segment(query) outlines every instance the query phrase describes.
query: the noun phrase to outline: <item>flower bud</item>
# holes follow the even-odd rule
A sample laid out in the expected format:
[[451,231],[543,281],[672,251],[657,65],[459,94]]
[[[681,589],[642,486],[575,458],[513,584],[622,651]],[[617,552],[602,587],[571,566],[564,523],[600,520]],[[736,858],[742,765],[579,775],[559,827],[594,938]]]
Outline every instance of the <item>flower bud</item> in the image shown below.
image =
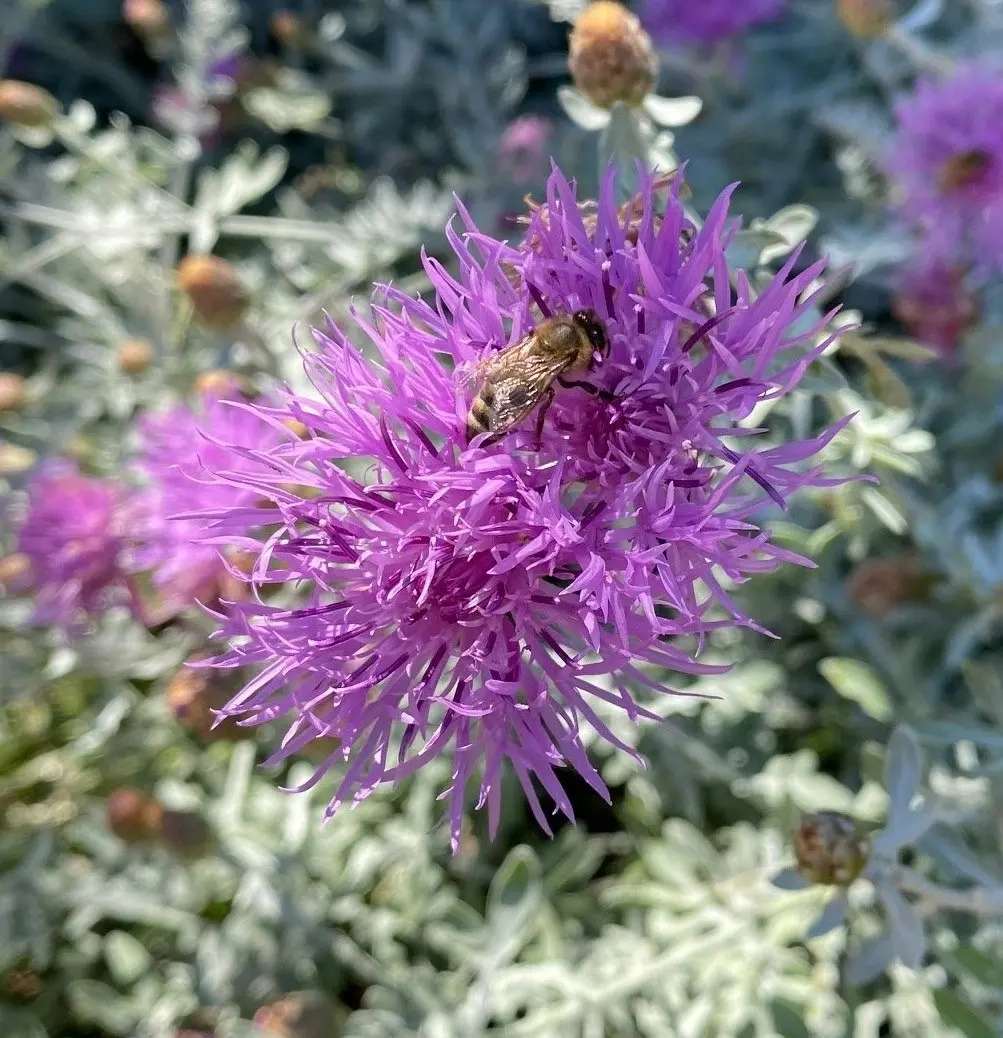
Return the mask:
[[575,86],[593,104],[602,108],[610,108],[619,101],[633,107],[638,106],[653,89],[657,70],[657,62],[651,39],[641,26],[639,19],[621,4],[612,0],[596,0],[584,10],[575,23],[569,41],[569,69]]
[[123,0],[122,9],[123,21],[133,29],[136,34],[145,40],[160,40],[166,36],[170,28],[170,19],[168,10],[163,0]]
[[200,373],[195,379],[194,386],[196,393],[212,397],[225,397],[230,396],[241,391],[243,387],[243,380],[235,373],[222,369],[214,369]]
[[137,789],[125,787],[115,790],[108,798],[106,805],[106,815],[109,828],[121,839],[127,843],[137,843],[152,837],[159,822],[160,805]]
[[225,676],[216,670],[184,666],[174,676],[167,687],[165,698],[172,712],[180,724],[205,741],[216,742],[239,740],[244,734],[232,719],[226,719],[214,728],[216,713],[230,699],[230,688]]
[[162,808],[156,834],[159,843],[177,856],[191,859],[200,857],[210,850],[213,842],[211,830],[200,815],[194,812]]
[[880,36],[892,25],[896,18],[896,12],[892,0],[835,0],[837,14],[844,26],[855,36],[861,39],[870,39]]
[[147,370],[152,362],[155,355],[155,348],[149,340],[137,338],[124,340],[118,345],[116,354],[119,369],[124,373],[130,375],[136,375],[141,374]]
[[25,553],[15,552],[0,558],[0,592],[16,592],[27,588],[31,582],[31,560]]
[[867,560],[854,568],[847,585],[847,590],[851,598],[867,612],[877,617],[883,617],[900,604],[911,601],[919,601],[926,597],[936,579],[935,575],[924,571],[920,564],[919,556],[914,552],[904,552],[891,557]]
[[793,841],[798,873],[814,884],[824,885],[849,886],[861,873],[867,864],[869,846],[867,838],[852,819],[842,813],[831,811],[821,811],[805,816],[794,834]]
[[217,330],[225,330],[239,323],[249,303],[247,292],[232,265],[217,256],[194,255],[185,257],[177,268],[178,285],[190,301],[195,316],[206,327]]
[[309,34],[303,21],[296,13],[283,9],[274,13],[270,19],[269,26],[272,36],[280,43],[289,47],[302,47],[309,39]]
[[26,966],[12,966],[4,972],[0,978],[0,992],[13,1002],[24,1003],[35,1000],[42,992],[42,979],[35,971]]
[[937,264],[904,279],[902,288],[893,299],[891,307],[892,313],[917,340],[944,353],[951,353],[959,346],[966,332],[976,324],[981,316],[977,294],[968,286],[964,271]]
[[25,381],[20,375],[8,372],[0,372],[0,413],[4,413],[19,410],[27,403],[27,393]]
[[322,993],[313,991],[292,992],[279,1000],[261,1007],[254,1013],[253,1024],[272,1038],[334,1038],[341,1033],[343,1021],[339,1008]]
[[0,81],[0,123],[29,128],[48,126],[58,111],[58,105],[54,98],[44,89],[33,84],[17,80],[8,79]]

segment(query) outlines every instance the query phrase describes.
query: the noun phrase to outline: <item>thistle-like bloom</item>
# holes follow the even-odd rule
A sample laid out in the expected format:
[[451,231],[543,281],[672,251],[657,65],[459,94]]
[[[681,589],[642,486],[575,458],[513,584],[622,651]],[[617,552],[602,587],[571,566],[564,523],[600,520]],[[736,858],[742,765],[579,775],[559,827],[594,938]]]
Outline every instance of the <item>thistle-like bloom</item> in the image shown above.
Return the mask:
[[1003,72],[982,65],[972,64],[958,68],[948,79],[924,82],[896,106],[898,129],[885,163],[897,194],[897,210],[902,221],[921,233],[926,254],[939,262],[972,266],[981,273],[1003,269],[1003,119]]
[[503,165],[521,180],[527,180],[545,171],[545,165],[541,170],[541,165],[544,161],[548,143],[552,130],[552,125],[548,119],[537,115],[528,114],[519,117],[509,123],[500,138],[498,153]]
[[688,43],[713,44],[736,35],[755,25],[773,20],[781,14],[785,6],[785,0],[703,0],[695,3],[690,0],[645,0],[642,9],[642,23],[654,40],[662,44]]
[[140,451],[137,467],[148,487],[135,498],[137,548],[134,557],[136,569],[151,571],[153,583],[162,598],[160,606],[165,615],[173,614],[197,601],[208,603],[229,597],[243,586],[233,580],[233,569],[240,560],[233,552],[226,561],[214,545],[205,542],[205,523],[195,518],[176,520],[176,515],[226,507],[239,508],[253,502],[255,494],[207,475],[207,470],[229,469],[238,472],[245,466],[230,446],[265,452],[280,439],[278,432],[261,418],[245,409],[237,389],[202,393],[196,409],[181,405],[145,416],[139,421]]
[[126,524],[122,492],[114,483],[81,475],[74,461],[57,458],[42,465],[29,487],[28,509],[19,529],[18,549],[30,562],[30,585],[35,594],[35,622],[77,627],[90,616],[103,610],[114,600],[116,589],[122,598],[129,600],[125,589]]
[[[794,276],[792,260],[755,299],[742,272],[729,272],[725,250],[732,233],[724,195],[698,230],[685,217],[676,182],[663,206],[648,179],[634,210],[617,210],[613,177],[606,177],[598,203],[581,208],[572,185],[555,169],[548,182],[547,204],[532,211],[525,242],[517,248],[480,233],[461,206],[465,235],[446,230],[460,269],[455,279],[433,258],[423,260],[437,297],[430,304],[388,289],[374,297],[371,319],[355,312],[353,333],[370,339],[364,350],[331,322],[303,360],[320,400],[287,395],[283,406],[260,409],[274,421],[298,420],[312,432],[263,452],[236,447],[217,464],[220,483],[275,502],[271,508],[225,504],[205,518],[216,536],[242,544],[247,527],[272,527],[251,577],[256,585],[301,583],[310,597],[298,606],[246,600],[221,618],[221,636],[231,643],[221,665],[256,665],[259,672],[222,712],[253,725],[284,717],[291,722],[279,759],[325,737],[337,741],[312,781],[339,762],[345,766],[329,812],[452,751],[449,820],[456,844],[467,782],[476,778],[492,829],[498,823],[501,768],[512,767],[540,825],[549,832],[534,778],[568,818],[573,814],[556,769],[572,766],[605,798],[609,794],[584,750],[579,728],[583,722],[626,751],[595,711],[596,702],[612,704],[632,718],[657,716],[637,703],[637,694],[665,693],[664,672],[719,673],[692,658],[703,635],[718,626],[757,625],[741,614],[723,585],[801,559],[773,544],[753,518],[771,501],[781,505],[799,487],[836,482],[803,465],[835,435],[757,450],[740,448],[752,431],[735,427],[759,402],[787,394],[822,348],[814,344],[823,326],[804,328],[809,302],[801,297],[821,265]],[[537,443],[533,416],[494,445],[464,439],[470,397],[459,374],[529,334],[541,315],[596,311],[610,339],[608,357],[588,376],[602,396],[577,388],[557,390]]]

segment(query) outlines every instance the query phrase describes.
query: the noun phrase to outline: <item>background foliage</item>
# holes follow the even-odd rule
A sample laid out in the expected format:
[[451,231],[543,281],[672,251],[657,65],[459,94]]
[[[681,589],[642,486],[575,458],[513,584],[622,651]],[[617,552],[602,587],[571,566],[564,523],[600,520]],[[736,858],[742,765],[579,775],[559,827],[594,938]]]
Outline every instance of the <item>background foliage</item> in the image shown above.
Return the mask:
[[[704,697],[656,700],[665,723],[608,721],[649,763],[646,770],[600,741],[589,748],[616,797],[609,808],[570,781],[579,822],[544,838],[513,789],[494,843],[474,817],[455,858],[435,820],[447,763],[320,826],[327,783],[296,797],[280,791],[312,773],[309,760],[263,772],[269,733],[207,729],[219,690],[180,669],[205,643],[207,624],[195,614],[150,630],[115,612],[81,638],[27,625],[31,604],[7,568],[0,613],[0,1030],[5,1036],[208,1035],[507,1038],[857,1038],[1003,1035],[1003,640],[1003,483],[999,285],[988,285],[955,351],[941,358],[906,338],[891,309],[911,246],[889,218],[879,159],[894,97],[935,60],[990,52],[1003,37],[1003,8],[989,0],[920,4],[879,40],[854,37],[834,0],[792,0],[784,17],[709,55],[677,48],[663,54],[659,94],[701,98],[702,111],[664,102],[652,111],[650,153],[686,159],[696,212],[732,180],[742,180],[738,207],[758,228],[740,241],[745,266],[770,265],[801,240],[854,268],[839,293],[865,330],[847,334],[769,421],[801,434],[851,410],[859,417],[828,450],[833,467],[874,473],[880,481],[806,496],[775,524],[779,537],[819,562],[816,571],[784,570],[737,590],[747,611],[782,637],[725,635],[711,640],[709,658],[736,664],[730,675],[692,683]],[[524,192],[540,189],[551,154],[585,184],[596,183],[596,146],[616,153],[619,112],[604,129],[566,84],[566,31],[582,4],[525,0],[354,0],[340,4],[204,1],[170,5],[166,31],[136,31],[116,1],[15,0],[0,11],[7,75],[43,85],[63,107],[50,127],[0,129],[0,369],[22,377],[25,398],[0,404],[0,471],[10,552],[23,488],[39,458],[68,453],[96,475],[119,472],[130,456],[134,414],[192,390],[200,375],[226,367],[263,386],[272,377],[303,383],[289,328],[345,308],[379,279],[425,290],[418,246],[437,254],[456,190],[484,227],[508,233]],[[208,250],[229,259],[251,300],[238,324],[214,331],[192,315],[174,281],[179,258]],[[516,117],[543,117],[547,140],[519,158],[503,142]],[[153,346],[146,364],[128,364],[122,345],[140,340]],[[805,866],[818,839],[829,849],[822,871]],[[849,869],[831,884],[833,854]]]

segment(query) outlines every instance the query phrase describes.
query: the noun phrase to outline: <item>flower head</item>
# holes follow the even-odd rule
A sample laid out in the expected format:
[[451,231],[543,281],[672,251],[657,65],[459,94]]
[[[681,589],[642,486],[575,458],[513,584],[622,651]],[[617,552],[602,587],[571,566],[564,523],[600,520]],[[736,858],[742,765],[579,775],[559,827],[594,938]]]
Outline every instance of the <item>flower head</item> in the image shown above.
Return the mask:
[[657,60],[649,37],[637,17],[622,4],[611,0],[593,0],[577,18],[570,36],[568,66],[575,86],[593,104],[602,108],[611,108],[618,102],[637,107],[653,89],[657,72]]
[[499,156],[507,167],[521,180],[529,179],[540,171],[540,166],[545,157],[549,138],[552,130],[552,123],[547,119],[537,115],[528,114],[519,117],[509,123],[502,135],[499,144]]
[[207,475],[207,470],[240,472],[247,464],[229,448],[233,446],[253,451],[268,451],[279,437],[275,429],[247,410],[233,382],[228,389],[221,387],[201,395],[196,410],[181,404],[163,412],[145,415],[139,423],[140,451],[137,466],[149,487],[136,498],[135,512],[141,518],[136,530],[140,544],[135,553],[136,568],[152,571],[154,585],[162,596],[165,612],[176,612],[197,601],[213,602],[243,587],[231,577],[241,558],[233,553],[225,561],[215,546],[205,542],[205,524],[194,518],[179,520],[172,517],[227,506],[237,509],[254,501],[253,493]]
[[[749,431],[735,426],[758,402],[786,394],[818,353],[802,293],[820,272],[819,264],[794,277],[791,260],[755,298],[743,273],[728,271],[725,248],[732,234],[724,195],[698,230],[685,217],[676,181],[663,207],[650,177],[624,227],[609,175],[595,207],[580,208],[574,187],[555,169],[520,247],[481,234],[461,207],[465,234],[446,231],[460,267],[456,278],[430,257],[423,262],[437,294],[430,304],[388,288],[374,298],[371,318],[354,313],[355,330],[371,340],[364,350],[331,322],[303,360],[320,400],[287,395],[282,406],[261,410],[273,419],[296,419],[311,431],[305,440],[287,439],[266,454],[236,447],[217,464],[221,480],[275,503],[271,509],[224,504],[205,518],[216,536],[240,539],[247,526],[272,526],[251,578],[256,585],[301,583],[310,596],[299,606],[245,600],[219,620],[230,647],[221,665],[256,665],[259,672],[222,712],[256,725],[283,716],[291,721],[280,758],[324,736],[337,740],[314,780],[340,760],[346,765],[329,810],[410,773],[449,748],[455,762],[448,813],[456,846],[468,781],[477,777],[491,827],[498,823],[501,769],[511,765],[541,826],[549,830],[533,778],[569,818],[572,809],[555,770],[573,766],[604,798],[609,793],[584,751],[578,728],[583,722],[621,746],[593,707],[598,701],[653,718],[635,699],[639,690],[666,692],[660,674],[720,672],[692,658],[703,635],[718,626],[758,626],[740,612],[723,585],[800,559],[774,544],[753,519],[770,500],[782,504],[798,487],[833,483],[802,464],[834,436],[756,450],[739,448]],[[491,446],[464,434],[471,399],[463,375],[525,338],[542,317],[592,309],[605,329],[609,354],[575,379],[593,387],[554,387],[538,440],[535,413]],[[515,389],[533,387],[530,370]]]
[[28,510],[21,524],[17,550],[29,560],[36,605],[35,621],[73,626],[107,606],[115,590],[123,588],[126,551],[126,524],[122,493],[116,485],[103,480],[82,475],[74,462],[63,458],[43,463],[29,488]]
[[959,67],[947,80],[921,82],[914,93],[896,106],[898,129],[885,163],[898,195],[897,210],[902,221],[921,233],[928,256],[941,262],[969,264],[982,271],[1003,270],[1003,123],[998,116],[1003,107],[1003,72],[976,64]]
[[775,19],[780,15],[785,5],[785,0],[703,0],[697,3],[687,0],[645,0],[642,9],[642,22],[655,41],[662,44],[685,43],[712,44],[740,33],[752,26]]

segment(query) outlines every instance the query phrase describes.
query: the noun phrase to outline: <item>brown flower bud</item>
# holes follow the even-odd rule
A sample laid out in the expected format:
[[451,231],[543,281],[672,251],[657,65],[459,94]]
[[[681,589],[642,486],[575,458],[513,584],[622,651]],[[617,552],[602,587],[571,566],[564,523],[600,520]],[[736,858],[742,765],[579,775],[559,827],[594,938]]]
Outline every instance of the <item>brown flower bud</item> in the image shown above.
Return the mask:
[[281,44],[291,47],[302,47],[309,39],[309,35],[306,25],[298,15],[288,10],[279,10],[272,15],[269,25],[272,36]]
[[575,86],[593,104],[602,108],[610,108],[619,101],[633,107],[638,106],[653,89],[657,70],[657,62],[651,39],[641,26],[639,19],[621,4],[610,0],[596,0],[584,10],[575,23],[569,39],[569,69]]
[[37,453],[27,448],[13,444],[0,444],[0,475],[5,476],[15,475],[26,471],[34,465],[38,458]]
[[20,375],[8,372],[0,372],[0,413],[20,410],[27,401],[27,393],[25,381]]
[[123,20],[143,39],[162,39],[170,30],[170,19],[168,10],[163,0],[123,0],[122,9]]
[[0,123],[29,128],[35,128],[49,125],[58,111],[58,105],[54,98],[44,89],[33,84],[17,80],[8,79],[0,81]]
[[0,592],[15,592],[27,588],[31,582],[31,562],[28,556],[22,553],[16,552],[0,558]]
[[26,966],[13,966],[4,972],[0,981],[0,991],[12,1001],[23,1003],[35,1000],[42,993],[42,979],[35,971]]
[[229,396],[241,392],[244,387],[243,380],[233,372],[221,369],[214,369],[200,373],[196,378],[194,384],[195,391],[199,394],[215,397]]
[[896,12],[892,0],[836,0],[836,10],[841,23],[855,36],[862,39],[870,39],[880,36],[892,25],[896,18]]
[[239,323],[249,304],[248,294],[232,265],[220,257],[204,255],[186,256],[177,268],[178,285],[190,301],[195,316],[206,327],[218,330],[225,330]]
[[821,811],[805,816],[792,837],[798,872],[810,882],[821,885],[849,886],[861,874],[867,863],[869,846],[867,838],[852,819],[842,813],[831,811]]
[[847,594],[867,612],[877,617],[883,617],[900,604],[911,601],[920,601],[927,596],[937,577],[922,568],[919,557],[915,552],[904,552],[898,555],[885,558],[871,559],[861,563],[854,569],[847,583]]
[[183,858],[198,858],[210,850],[213,842],[211,830],[200,815],[194,812],[162,808],[156,835],[159,843],[171,852]]
[[226,719],[214,727],[216,712],[224,706],[231,696],[231,685],[224,674],[216,670],[184,666],[172,678],[164,695],[172,712],[180,724],[204,740],[211,742],[239,741],[245,734],[232,719]]
[[339,1009],[324,993],[313,991],[292,992],[276,1002],[263,1006],[256,1011],[253,1018],[254,1025],[274,1038],[337,1038],[341,1033],[343,1018]]
[[106,815],[109,827],[119,838],[128,843],[136,843],[151,838],[159,823],[160,805],[137,789],[125,787],[114,791],[108,798],[106,805]]
[[135,375],[141,374],[148,369],[155,356],[155,348],[149,340],[137,338],[124,340],[118,345],[116,353],[119,368],[124,374]]
[[938,270],[931,275],[925,275],[912,284],[908,285],[893,298],[891,309],[893,314],[917,340],[948,354],[957,348],[966,332],[980,320],[980,307],[977,295],[967,284],[964,271],[957,269]]

